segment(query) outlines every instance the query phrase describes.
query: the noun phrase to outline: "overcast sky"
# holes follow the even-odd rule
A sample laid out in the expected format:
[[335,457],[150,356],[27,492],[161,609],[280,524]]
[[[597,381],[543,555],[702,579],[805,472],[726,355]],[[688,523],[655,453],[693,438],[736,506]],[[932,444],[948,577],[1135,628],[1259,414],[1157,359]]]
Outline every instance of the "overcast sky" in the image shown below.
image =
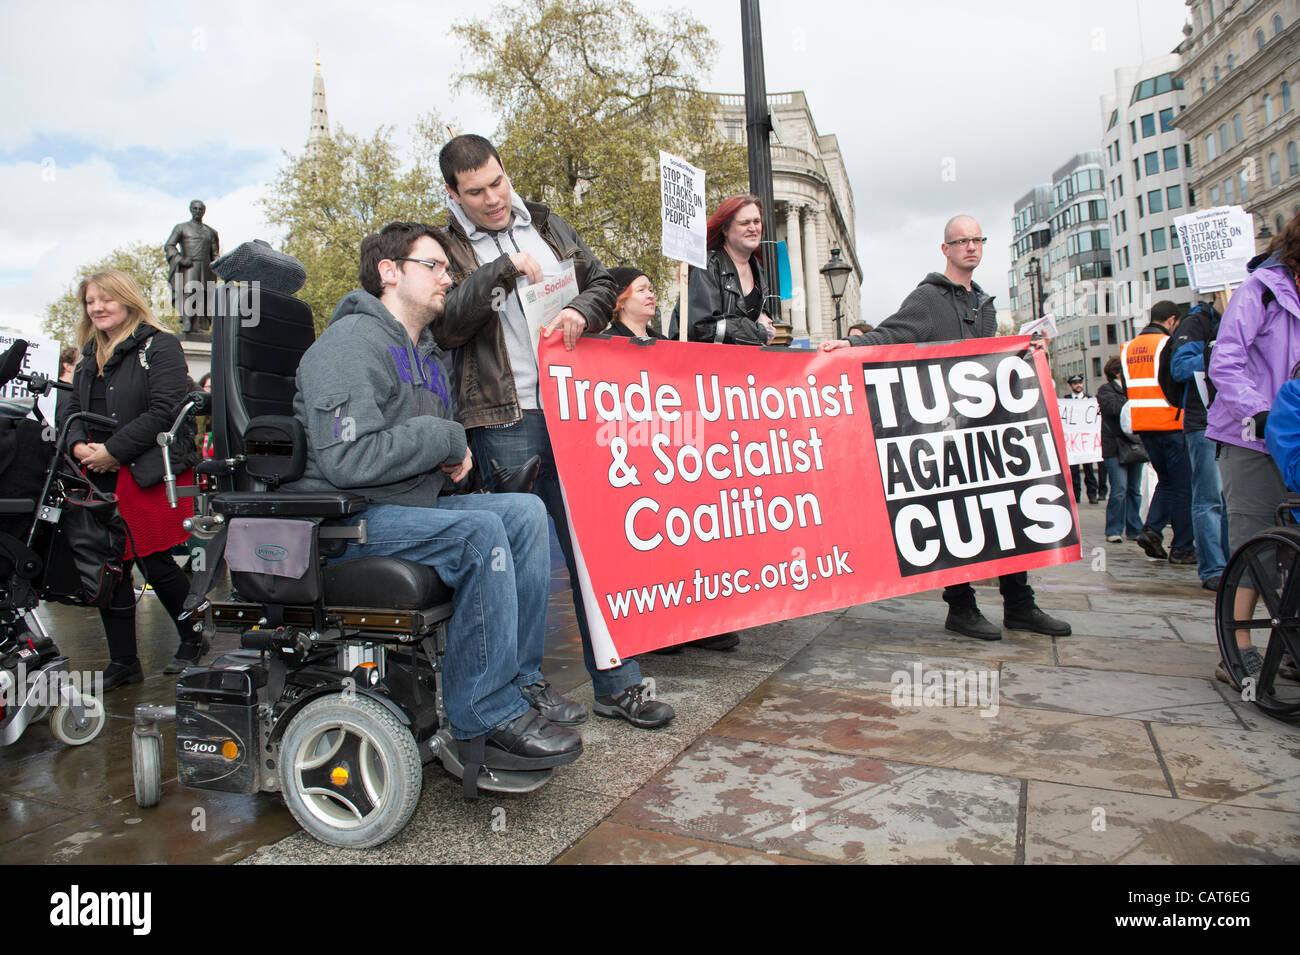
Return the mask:
[[[78,279],[78,267],[125,243],[163,240],[194,197],[202,198],[226,250],[251,237],[278,238],[263,220],[259,200],[286,150],[298,152],[306,139],[316,46],[320,48],[331,123],[365,135],[385,123],[403,134],[431,106],[466,130],[491,134],[497,122],[479,98],[450,91],[450,76],[467,65],[446,27],[488,9],[460,0],[441,2],[181,3],[19,4],[5,0],[0,12],[0,324],[35,333],[45,305]],[[768,92],[804,90],[820,132],[838,135],[856,197],[858,257],[864,267],[863,316],[887,316],[925,273],[938,267],[942,223],[958,211],[976,215],[991,241],[976,279],[1005,306],[1012,202],[1077,152],[1100,146],[1100,95],[1113,90],[1114,70],[1168,52],[1181,40],[1184,0],[1098,0],[1085,4],[936,2],[843,4],[803,0],[764,0],[762,14]],[[700,85],[709,90],[743,92],[739,0],[698,0],[691,7],[720,44],[717,64]],[[640,0],[649,11],[678,4]]]

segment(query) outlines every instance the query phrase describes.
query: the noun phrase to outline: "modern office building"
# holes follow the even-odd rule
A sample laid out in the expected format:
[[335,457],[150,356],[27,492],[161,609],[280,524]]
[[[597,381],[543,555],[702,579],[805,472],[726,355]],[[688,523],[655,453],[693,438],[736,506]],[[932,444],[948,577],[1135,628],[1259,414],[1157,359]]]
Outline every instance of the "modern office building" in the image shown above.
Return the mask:
[[1105,186],[1105,156],[1101,149],[1077,154],[1053,173],[1051,183],[1034,187],[1014,205],[1012,263],[1009,281],[1013,315],[1017,324],[1048,312],[1056,316],[1058,334],[1050,349],[1053,377],[1063,389],[1065,380],[1074,373],[1084,375],[1086,392],[1091,393],[1105,380],[1101,370],[1106,357],[1118,351],[1121,329],[1113,287],[1108,210]]
[[1129,339],[1145,325],[1151,304],[1168,299],[1186,307],[1199,299],[1191,286],[1173,222],[1193,209],[1188,184],[1192,153],[1175,121],[1185,106],[1184,84],[1177,74],[1182,60],[1176,52],[1149,61],[1137,68],[1125,68],[1115,71],[1115,92],[1101,96],[1102,146],[1104,154],[1116,303],[1121,322],[1120,341]]
[[1300,209],[1300,122],[1293,98],[1300,81],[1300,4],[1295,0],[1187,0],[1192,21],[1184,27],[1185,38],[1179,49],[1182,61],[1178,75],[1186,89],[1186,109],[1177,115],[1176,124],[1191,145],[1194,159],[1190,183],[1199,207],[1240,204],[1255,217],[1257,247],[1262,248]]
[[[810,338],[814,344],[834,336],[835,303],[820,268],[831,259],[831,250],[839,248],[841,257],[854,268],[840,304],[842,329],[862,317],[860,302],[861,268],[856,254],[854,197],[836,135],[819,133],[803,91],[768,94],[768,103],[780,133],[771,146],[775,208],[776,240],[787,242],[793,295],[785,320],[792,326],[794,339]],[[745,143],[745,96],[738,94],[711,94],[715,101],[721,130],[732,142]]]

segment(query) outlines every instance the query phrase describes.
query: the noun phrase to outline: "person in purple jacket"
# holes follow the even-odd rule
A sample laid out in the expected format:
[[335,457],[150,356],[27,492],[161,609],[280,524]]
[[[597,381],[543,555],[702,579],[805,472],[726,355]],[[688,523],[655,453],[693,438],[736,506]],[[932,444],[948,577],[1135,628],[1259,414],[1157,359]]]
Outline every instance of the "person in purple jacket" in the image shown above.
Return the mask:
[[[1266,251],[1248,264],[1249,279],[1233,292],[1222,320],[1208,371],[1218,393],[1208,410],[1206,436],[1219,443],[1219,466],[1227,505],[1230,551],[1234,552],[1255,534],[1274,525],[1276,505],[1288,494],[1283,479],[1265,444],[1265,422],[1277,394],[1300,360],[1300,291],[1296,285],[1300,270],[1300,213],[1272,241]],[[1238,631],[1237,639],[1249,677],[1258,677],[1263,657],[1250,643],[1249,631]],[[1254,591],[1239,588],[1235,610],[1239,618],[1249,616],[1255,600]],[[1229,683],[1226,672],[1215,673]]]

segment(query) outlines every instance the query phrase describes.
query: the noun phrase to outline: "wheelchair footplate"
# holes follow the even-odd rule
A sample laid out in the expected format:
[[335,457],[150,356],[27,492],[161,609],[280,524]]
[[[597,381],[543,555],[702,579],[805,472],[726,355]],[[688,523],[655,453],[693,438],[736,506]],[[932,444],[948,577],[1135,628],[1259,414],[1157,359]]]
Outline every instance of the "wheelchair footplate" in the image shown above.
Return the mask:
[[[479,791],[509,793],[526,793],[536,790],[549,780],[553,772],[551,768],[524,771],[496,769],[483,766],[480,770],[477,783]],[[457,755],[455,741],[448,729],[442,728],[425,744],[431,751],[433,756],[439,759],[446,770],[458,779],[463,779],[464,767]]]

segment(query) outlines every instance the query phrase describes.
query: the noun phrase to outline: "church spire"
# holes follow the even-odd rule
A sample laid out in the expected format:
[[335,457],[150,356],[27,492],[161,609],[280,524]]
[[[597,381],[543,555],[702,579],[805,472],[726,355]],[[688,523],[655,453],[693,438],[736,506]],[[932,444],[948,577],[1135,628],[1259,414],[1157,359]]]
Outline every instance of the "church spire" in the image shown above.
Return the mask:
[[312,98],[310,124],[307,145],[309,149],[321,141],[329,138],[329,126],[326,105],[324,85],[320,62],[319,47],[317,47],[316,67],[312,85]]

